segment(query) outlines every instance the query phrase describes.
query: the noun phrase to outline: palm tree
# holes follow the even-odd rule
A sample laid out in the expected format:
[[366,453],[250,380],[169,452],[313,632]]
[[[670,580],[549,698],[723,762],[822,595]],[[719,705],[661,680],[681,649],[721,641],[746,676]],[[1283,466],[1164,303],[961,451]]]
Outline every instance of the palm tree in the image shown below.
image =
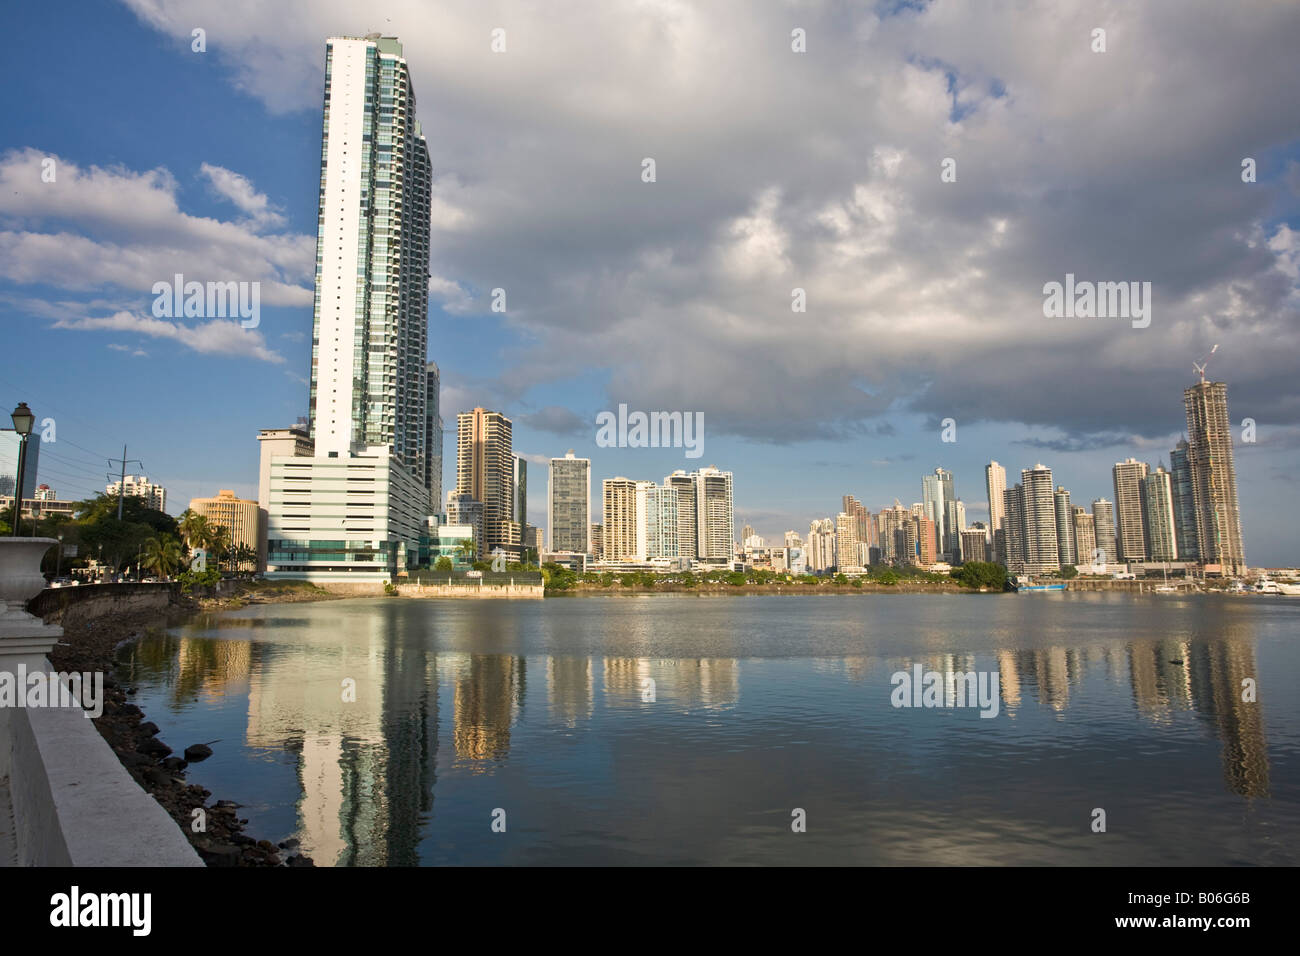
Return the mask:
[[157,572],[160,577],[168,579],[173,571],[182,564],[182,554],[179,542],[172,535],[163,535],[147,539],[142,552],[141,563],[144,567]]
[[473,539],[463,539],[458,548],[461,558],[466,561],[472,561],[477,555],[477,550]]
[[241,543],[233,549],[233,561],[237,570],[249,565],[256,569],[258,557],[257,551],[249,545]]
[[188,508],[180,516],[178,520],[179,530],[184,540],[190,548],[202,547],[208,529],[206,517]]
[[229,530],[222,525],[207,525],[203,543],[203,547],[208,550],[218,568],[229,556],[231,547],[230,534]]

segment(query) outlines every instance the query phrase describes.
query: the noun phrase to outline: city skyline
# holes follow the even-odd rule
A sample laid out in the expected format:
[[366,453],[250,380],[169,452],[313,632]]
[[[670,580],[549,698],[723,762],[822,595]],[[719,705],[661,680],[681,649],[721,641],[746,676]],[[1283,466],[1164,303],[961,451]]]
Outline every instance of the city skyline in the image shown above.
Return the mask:
[[[878,75],[890,97],[910,91],[925,125],[938,114],[958,140],[951,148],[895,117],[871,114],[867,138],[838,136],[820,187],[782,164],[739,169],[675,156],[672,145],[702,118],[677,91],[666,91],[676,123],[647,132],[620,126],[585,158],[562,146],[574,130],[549,83],[537,83],[538,49],[518,41],[499,58],[458,13],[398,15],[390,30],[405,39],[432,139],[431,331],[426,358],[442,368],[444,418],[477,406],[498,409],[515,421],[514,451],[536,467],[569,448],[592,461],[592,482],[619,475],[658,477],[689,463],[678,449],[605,449],[595,445],[595,414],[619,405],[703,412],[706,458],[739,476],[738,518],[771,537],[829,514],[846,490],[879,507],[938,466],[953,472],[971,520],[989,520],[977,488],[989,458],[1016,470],[1042,458],[1077,503],[1112,497],[1110,467],[1130,456],[1156,467],[1186,432],[1167,396],[1192,384],[1191,364],[1221,341],[1208,375],[1231,386],[1236,441],[1246,418],[1258,423],[1256,440],[1235,447],[1248,560],[1261,565],[1295,563],[1294,529],[1269,519],[1294,496],[1300,441],[1288,354],[1294,354],[1295,163],[1294,106],[1238,122],[1174,127],[1144,154],[1122,151],[1106,158],[1121,173],[1191,155],[1206,157],[1184,184],[1143,183],[1147,196],[1127,194],[1088,154],[1018,158],[1005,148],[1024,129],[1094,121],[1093,101],[1049,83],[1046,63],[1012,61],[998,74],[923,10],[861,13],[888,41]],[[13,120],[0,147],[1,205],[10,257],[0,278],[0,315],[29,329],[35,346],[25,368],[0,375],[5,390],[58,421],[60,442],[43,446],[41,478],[66,498],[85,497],[122,444],[169,493],[170,510],[226,487],[255,498],[258,459],[247,435],[306,417],[317,194],[302,184],[320,158],[321,43],[338,28],[309,15],[292,24],[212,20],[208,54],[190,51],[190,25],[143,2],[93,12],[91,33],[132,54],[122,70],[100,68],[105,52],[70,30],[69,75],[49,79],[62,115],[37,115],[15,91],[4,94]],[[1119,261],[1150,271],[1157,305],[1152,326],[1042,318],[1042,284],[1069,275],[1126,278]],[[255,330],[150,317],[151,283],[180,273],[200,279],[261,280],[263,310]],[[1197,53],[1207,72],[1171,101],[1214,88],[1246,96],[1212,33],[1189,25],[1176,44],[1160,36],[1165,6],[1115,16],[1150,58]],[[164,143],[142,140],[148,115],[111,130],[95,115],[102,97],[134,95],[162,67],[177,72],[172,88],[152,90],[150,103],[184,126]],[[753,32],[711,34],[723,12],[702,12],[684,42],[711,35],[722,62],[786,70]],[[1142,213],[1187,205],[1183,189],[1216,199],[1245,241],[1200,218],[1176,234],[1152,234]],[[808,65],[821,83],[860,62],[829,23],[810,12]],[[586,222],[631,221],[632,233],[578,229],[552,202],[573,196],[569,177],[590,187],[613,216],[579,207]],[[540,137],[549,190],[507,158],[520,130]],[[701,266],[684,278],[680,321],[663,310],[662,290],[695,237]],[[897,270],[912,283],[886,289],[827,266],[857,247],[870,259],[862,277]],[[1169,109],[1168,89],[1132,100],[1121,126],[1146,129]],[[66,233],[83,252],[76,276],[52,270],[41,245]],[[1065,72],[1108,93],[1087,51],[1052,50]],[[943,56],[951,69],[899,63],[886,49],[901,38]],[[1054,216],[1082,234],[1064,243],[1051,222],[1014,199],[1024,194],[1057,196]],[[507,108],[528,74],[534,110],[553,117],[553,135]],[[572,263],[601,262],[619,279],[612,298]],[[949,264],[968,251],[987,266],[988,282],[967,281]],[[1267,45],[1271,12],[1263,7],[1236,27]],[[481,124],[465,121],[466,91],[479,89],[490,106]],[[251,44],[271,42],[282,56],[249,75]],[[547,241],[564,229],[582,255],[561,263]],[[528,523],[544,525],[545,483],[529,488]],[[211,233],[214,276],[194,256],[196,236]],[[940,184],[938,161],[954,153],[960,171],[954,184]],[[710,323],[708,308],[749,312],[747,322]],[[631,335],[639,309],[658,322],[656,336]],[[14,76],[34,70],[36,51],[15,50]],[[789,29],[761,13],[750,28],[784,37]],[[442,489],[454,487],[453,450],[443,445]],[[791,316],[790,288],[807,291],[808,313]],[[640,160],[657,157],[659,182],[641,183]],[[1241,182],[1240,159],[1258,160],[1258,183]],[[40,184],[41,159],[57,160],[58,182]],[[1098,211],[1115,206],[1139,210],[1119,225]],[[936,315],[934,282],[957,283]],[[925,240],[937,223],[965,246]],[[690,336],[699,359],[664,352]],[[1042,104],[1014,95],[1044,79]],[[951,195],[982,204],[965,214],[948,206]],[[1131,63],[1133,47],[1120,43],[1108,62]],[[1062,17],[1086,33],[1087,17],[1066,7]],[[943,419],[955,420],[957,442],[942,442]],[[494,313],[491,292],[500,286],[510,304]],[[1246,288],[1246,300],[1229,306],[1231,288]],[[160,391],[202,399],[159,402]],[[1006,49],[1024,35],[1006,23]],[[502,63],[521,64],[502,86]],[[455,36],[454,49],[423,38]]]

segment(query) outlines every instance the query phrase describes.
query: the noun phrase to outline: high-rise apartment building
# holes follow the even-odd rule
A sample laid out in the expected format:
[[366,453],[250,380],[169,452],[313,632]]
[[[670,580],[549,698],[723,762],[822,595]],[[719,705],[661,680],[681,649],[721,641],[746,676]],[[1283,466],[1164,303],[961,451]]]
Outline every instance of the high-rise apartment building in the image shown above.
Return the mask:
[[679,469],[664,479],[664,485],[678,488],[679,514],[679,547],[682,558],[714,564],[731,562],[734,543],[734,508],[733,475],[711,466],[688,473]]
[[857,535],[859,542],[867,544],[869,547],[877,544],[876,526],[868,509],[852,495],[846,495],[842,497],[843,511],[855,517]]
[[1092,512],[1094,523],[1095,548],[1101,552],[1106,564],[1113,564],[1118,563],[1118,558],[1113,503],[1103,498],[1092,501]]
[[946,521],[947,503],[956,499],[952,473],[942,468],[936,468],[933,474],[923,476],[923,514],[932,521],[940,541],[940,547],[946,551],[960,546],[954,544]]
[[1004,493],[1006,489],[1006,469],[996,461],[990,461],[985,470],[986,476],[986,487],[989,510],[989,530],[994,533],[1003,527],[1004,507]]
[[912,512],[895,499],[893,507],[883,508],[877,513],[880,545],[883,560],[890,563],[904,563],[910,560],[911,553],[907,548],[904,528],[912,516]]
[[664,485],[678,489],[679,513],[678,523],[680,556],[692,561],[699,559],[698,502],[694,474],[681,470],[677,470],[664,479]]
[[1146,538],[1149,558],[1153,561],[1173,561],[1177,559],[1176,527],[1177,521],[1173,503],[1171,475],[1161,466],[1142,479],[1144,531]]
[[547,526],[551,552],[592,553],[590,516],[590,459],[576,457],[572,449],[562,458],[552,458],[549,466]]
[[1225,574],[1239,574],[1247,570],[1238,502],[1230,420],[1228,414],[1225,382],[1205,382],[1203,376],[1201,381],[1184,391],[1188,433],[1188,466],[1190,470],[1195,511],[1198,551],[1207,571],[1217,570]]
[[644,492],[645,509],[644,513],[646,546],[646,558],[651,559],[676,559],[680,557],[678,521],[679,513],[679,489],[670,485],[659,486],[648,482]]
[[[113,497],[120,495],[139,499],[150,510],[166,512],[166,489],[161,485],[151,482],[146,475],[127,475],[106,485],[106,493]],[[29,454],[33,443],[29,440]],[[24,484],[28,483],[24,474]]]
[[1189,445],[1183,438],[1170,453],[1170,468],[1173,502],[1175,515],[1178,558],[1184,561],[1200,561],[1200,555],[1197,534],[1196,510],[1192,476],[1188,455]]
[[443,504],[442,476],[444,428],[440,413],[440,372],[436,363],[429,361],[426,366],[426,446],[428,462],[425,477],[425,485],[428,490],[432,514],[439,512]]
[[960,560],[960,535],[966,526],[966,512],[964,502],[960,499],[945,501],[944,516],[945,540],[942,545],[943,556],[949,561],[955,563]]
[[734,493],[732,472],[719,471],[716,467],[710,466],[696,471],[698,560],[708,563],[730,563],[733,555],[734,525]]
[[1024,535],[1024,490],[1022,484],[1018,483],[1003,492],[1003,526],[998,532],[1002,537],[1002,554],[1007,570],[1013,573],[1021,573],[1025,570],[1026,554]]
[[1094,563],[1094,552],[1097,547],[1096,540],[1094,515],[1086,509],[1077,505],[1072,507],[1072,519],[1075,545],[1076,565],[1085,565]]
[[1118,558],[1122,562],[1144,562],[1148,554],[1142,511],[1141,481],[1148,475],[1148,465],[1131,457],[1114,465],[1113,472],[1117,529]]
[[[518,524],[522,530],[527,527],[527,460],[519,455],[513,455],[513,493],[512,520]],[[523,540],[521,530],[521,541]]]
[[333,37],[327,40],[311,386],[312,430],[318,455],[347,458],[357,446],[387,447],[392,457],[423,485],[428,468],[427,427],[428,266],[430,231],[431,165],[427,145],[417,119],[415,97],[401,44],[395,37]]
[[1023,469],[1020,507],[1022,528],[1023,570],[1030,575],[1049,573],[1059,570],[1061,565],[1056,529],[1056,513],[1052,470],[1040,463],[1029,469]]
[[205,518],[209,528],[221,527],[227,530],[231,547],[247,547],[257,551],[259,547],[259,535],[261,528],[259,502],[237,498],[232,490],[222,489],[214,498],[193,498],[189,504],[189,509]]
[[361,38],[336,36],[327,40],[319,195],[308,433],[313,443],[312,455],[271,455],[267,467],[267,575],[345,580],[387,580],[417,564],[428,517],[435,510],[427,354],[431,167],[427,145],[416,117],[415,97],[401,44],[396,38],[373,35]]
[[643,520],[645,496],[643,487],[645,483],[623,477],[616,477],[602,481],[603,500],[604,548],[603,560],[610,562],[642,561],[646,556],[645,525]]
[[843,571],[846,569],[859,567],[857,551],[858,541],[856,522],[855,516],[845,512],[840,512],[835,519],[836,563],[837,570]]
[[521,546],[522,526],[514,518],[516,503],[514,488],[515,458],[512,452],[512,421],[503,414],[478,407],[458,415],[457,472],[456,492],[469,495],[483,504],[483,546],[485,555],[493,554],[499,547],[509,555],[517,555]]
[[988,560],[988,543],[986,529],[982,528],[963,529],[960,534],[961,544],[961,563],[976,562],[984,562]]
[[1079,564],[1079,558],[1075,542],[1073,512],[1068,491],[1062,486],[1057,486],[1054,497],[1055,518],[1059,561],[1062,566]]
[[926,567],[937,563],[941,557],[939,542],[940,537],[938,528],[928,515],[915,515],[909,524],[911,531],[908,537],[908,544],[913,563]]
[[811,522],[807,545],[807,567],[812,572],[826,571],[835,566],[835,522],[829,518],[815,519]]

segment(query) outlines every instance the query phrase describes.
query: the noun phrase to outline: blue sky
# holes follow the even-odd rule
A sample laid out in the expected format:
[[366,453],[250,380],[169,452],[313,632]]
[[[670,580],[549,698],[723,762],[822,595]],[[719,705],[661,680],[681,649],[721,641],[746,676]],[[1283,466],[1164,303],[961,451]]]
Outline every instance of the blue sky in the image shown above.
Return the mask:
[[[1248,560],[1295,564],[1300,395],[1295,388],[1300,134],[1296,103],[1263,92],[1296,88],[1297,19],[1265,6],[1242,22],[1193,25],[1176,4],[1154,3],[1111,23],[1112,51],[1099,61],[1076,41],[1093,23],[1085,7],[1031,5],[1029,16],[997,4],[978,22],[942,3],[846,14],[828,7],[799,11],[810,41],[802,60],[788,52],[789,18],[767,10],[728,30],[730,13],[686,6],[542,17],[516,4],[349,4],[130,3],[9,4],[0,18],[8,46],[0,70],[0,326],[7,331],[0,397],[56,420],[58,442],[42,447],[40,478],[68,499],[102,489],[107,458],[127,453],[169,489],[169,511],[223,487],[256,496],[257,431],[306,416],[324,38],[332,33],[395,32],[404,40],[436,175],[430,357],[444,370],[445,487],[454,481],[454,413],[482,403],[515,419],[515,451],[530,456],[530,520],[545,523],[545,459],[572,449],[593,459],[593,477],[661,478],[675,468],[713,464],[736,473],[737,521],[771,537],[837,512],[844,493],[877,507],[920,500],[922,473],[948,467],[973,521],[986,512],[982,466],[995,457],[1011,475],[1042,460],[1081,504],[1112,493],[1110,465],[1130,455],[1161,464],[1181,431],[1192,362],[1220,343],[1210,375],[1228,382],[1233,419],[1255,418],[1258,441],[1236,448]],[[150,325],[151,283],[174,274],[263,281],[262,323],[254,332]],[[1071,271],[1088,278],[1152,280],[1160,308],[1146,331],[1112,320],[1054,326],[1041,315],[1041,285]],[[705,451],[595,448],[595,414],[622,401],[632,408],[705,412]],[[511,53],[493,58],[486,38],[496,23],[510,29]],[[940,188],[938,161],[957,155],[958,183]],[[491,314],[486,297],[498,285],[510,295],[507,315]],[[1260,182],[1240,183],[1239,156],[1256,157]],[[55,157],[60,193],[39,179],[45,157]],[[789,312],[791,287],[808,289],[809,312]],[[657,158],[659,182],[639,182],[641,157]],[[208,52],[191,51],[190,28],[206,23]],[[957,442],[940,441],[944,417],[957,420]]]

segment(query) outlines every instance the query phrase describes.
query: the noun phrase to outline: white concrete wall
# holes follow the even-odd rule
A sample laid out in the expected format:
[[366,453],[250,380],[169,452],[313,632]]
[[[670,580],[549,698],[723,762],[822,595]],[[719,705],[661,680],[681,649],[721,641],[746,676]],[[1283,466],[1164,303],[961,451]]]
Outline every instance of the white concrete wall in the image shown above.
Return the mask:
[[132,778],[80,707],[7,708],[0,734],[0,766],[7,766],[19,864],[41,866],[198,866],[204,865],[174,820]]

